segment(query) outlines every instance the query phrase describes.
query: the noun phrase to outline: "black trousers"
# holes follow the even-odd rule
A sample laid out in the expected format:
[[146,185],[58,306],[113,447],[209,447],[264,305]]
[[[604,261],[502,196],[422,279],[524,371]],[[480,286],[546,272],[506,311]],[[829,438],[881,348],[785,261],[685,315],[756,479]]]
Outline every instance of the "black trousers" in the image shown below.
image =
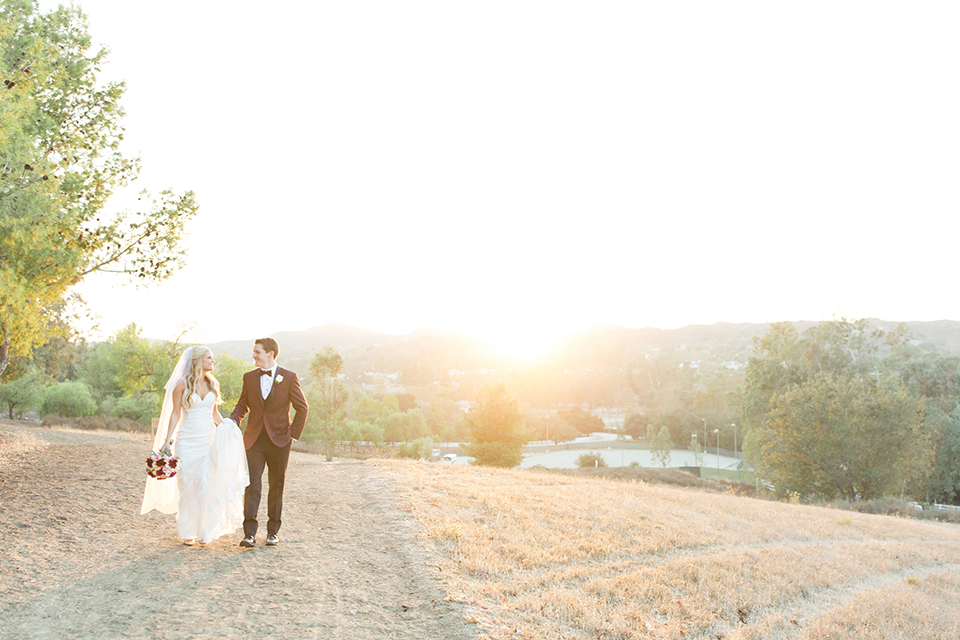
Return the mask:
[[267,535],[277,535],[281,525],[282,500],[285,476],[291,448],[291,442],[284,447],[277,447],[269,438],[264,428],[252,447],[246,451],[250,478],[250,482],[245,492],[244,519],[243,525],[245,536],[252,537],[257,533],[258,527],[257,517],[262,493],[262,477],[265,465],[268,469],[269,488],[267,510],[268,516]]

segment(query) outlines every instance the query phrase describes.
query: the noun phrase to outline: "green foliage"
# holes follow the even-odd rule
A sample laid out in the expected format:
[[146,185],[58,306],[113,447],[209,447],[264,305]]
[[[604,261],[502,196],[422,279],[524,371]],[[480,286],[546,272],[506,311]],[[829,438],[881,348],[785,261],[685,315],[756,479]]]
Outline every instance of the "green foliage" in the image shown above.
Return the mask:
[[533,438],[537,440],[549,440],[557,443],[573,441],[582,434],[580,430],[575,427],[558,415],[547,416],[534,414],[527,414],[524,421],[531,430]]
[[153,418],[158,418],[160,414],[162,396],[152,392],[142,392],[133,395],[120,398],[112,405],[109,415],[116,418],[124,418],[142,424],[151,424]]
[[[671,441],[678,444],[689,442],[693,435],[697,435],[699,439],[704,439],[704,419],[710,427],[706,435],[707,441],[700,443],[705,447],[714,447],[718,444],[715,439],[714,429],[720,427],[720,446],[733,450],[735,443],[734,433],[730,425],[738,417],[727,411],[700,410],[696,411],[684,408],[674,411],[656,414],[653,418],[657,423],[667,427],[671,435]],[[742,444],[737,440],[736,445]]]
[[522,460],[522,448],[530,439],[530,432],[525,425],[516,398],[509,395],[503,383],[492,387],[484,387],[477,394],[476,399],[465,418],[471,437],[471,442],[463,447],[464,454],[473,458],[472,464],[479,465],[511,468],[519,465]]
[[246,362],[225,353],[215,355],[215,369],[213,373],[220,386],[221,399],[228,412],[235,406],[242,391],[242,376],[249,368]]
[[847,376],[859,375],[866,376],[875,374],[879,365],[877,357],[880,347],[889,343],[880,332],[869,332],[866,320],[855,321],[841,320],[821,323],[799,334],[790,323],[774,323],[766,335],[755,339],[757,356],[751,357],[746,373],[743,418],[746,434],[745,453],[755,453],[752,431],[763,423],[770,408],[772,399],[784,393],[792,386],[801,384],[822,372],[830,372]]
[[322,442],[327,462],[331,461],[337,443],[346,439],[345,422],[345,412],[349,398],[349,392],[339,377],[343,364],[342,358],[332,346],[327,345],[323,351],[315,354],[310,364],[310,370],[314,381],[308,386],[306,393],[310,409],[303,438],[308,443]]
[[877,497],[889,492],[923,495],[936,452],[937,419],[924,425],[924,401],[900,377],[907,369],[906,333],[900,330],[886,334],[868,331],[866,320],[825,322],[798,334],[790,323],[774,324],[768,333],[756,340],[757,354],[748,364],[744,397],[745,454],[756,462],[758,474],[774,483],[780,496],[796,491],[805,496],[852,499]]
[[642,438],[645,433],[645,420],[642,414],[635,412],[629,412],[624,419],[624,432],[632,437],[636,439]]
[[960,500],[960,453],[960,357],[953,355],[947,356],[927,353],[905,358],[901,357],[900,371],[905,383],[912,392],[927,399],[923,423],[929,433],[934,451],[934,463],[926,493],[926,501],[957,504]]
[[582,469],[587,468],[607,467],[608,466],[601,454],[594,452],[585,452],[576,458],[576,463],[577,467]]
[[670,463],[671,457],[671,436],[668,427],[663,425],[650,444],[650,448],[653,459],[657,462],[664,468]]
[[561,410],[557,413],[557,417],[577,429],[581,434],[586,435],[595,432],[602,432],[605,428],[603,421],[596,415],[589,413],[578,407],[573,407]]
[[112,339],[91,345],[81,357],[77,367],[78,379],[86,384],[98,398],[117,397],[123,393],[117,381],[117,370],[112,352],[114,345]]
[[44,391],[40,409],[42,415],[57,415],[67,417],[82,417],[95,415],[97,409],[97,405],[89,388],[81,382],[65,382],[52,385]]
[[440,442],[459,442],[465,439],[466,435],[463,422],[463,413],[456,403],[448,398],[438,398],[431,400],[428,413],[425,417],[429,432]]
[[960,409],[955,409],[952,413],[939,423],[934,431],[935,443],[935,458],[928,488],[928,500],[944,503],[951,503],[956,504],[960,494],[960,436]]
[[398,457],[427,460],[431,459],[433,450],[435,447],[435,441],[429,437],[424,438],[419,438],[410,443],[404,443],[399,446],[397,450]]
[[37,408],[42,400],[44,391],[44,378],[38,371],[34,370],[18,378],[0,385],[0,406],[6,407],[10,419],[21,418],[24,412]]
[[464,454],[472,458],[471,465],[510,468],[518,467],[523,459],[521,448],[508,443],[492,441],[466,444],[461,448]]
[[833,373],[821,373],[773,398],[767,421],[755,433],[761,452],[757,473],[773,483],[779,496],[797,492],[803,495],[831,499],[872,499],[903,491],[905,485],[928,471],[931,460],[931,451],[922,430],[922,401],[911,394],[899,380],[891,377],[875,380]]
[[386,395],[379,401],[364,394],[359,397],[352,408],[352,416],[357,423],[364,440],[374,442],[397,442],[408,443],[416,439],[431,435],[422,411],[418,406],[401,412],[398,397],[391,395]]
[[376,422],[370,423],[348,420],[348,424],[352,422],[351,427],[351,433],[357,432],[357,440],[378,444],[386,442],[384,429]]
[[384,431],[384,438],[389,442],[407,442],[426,436],[429,432],[421,409],[418,407],[404,412],[384,412],[379,419],[379,423]]
[[396,396],[398,403],[400,412],[406,412],[411,409],[418,408],[419,404],[415,396],[409,393],[401,393]]
[[704,462],[703,449],[696,434],[692,434],[691,437],[689,447],[690,451],[694,453],[695,466],[699,467],[703,466]]
[[113,369],[116,373],[116,383],[125,394],[130,395],[147,392],[154,393],[162,393],[165,385],[185,346],[169,341],[153,343],[142,337],[140,328],[136,324],[132,323],[117,332],[113,338],[113,345],[109,353]]
[[346,418],[341,425],[341,433],[343,440],[356,444],[358,442],[367,440],[361,428],[361,424],[352,418]]
[[139,168],[137,160],[121,155],[123,83],[100,83],[96,77],[107,55],[104,50],[92,52],[86,19],[77,7],[64,7],[42,14],[31,0],[5,0],[0,3],[0,59],[6,84],[0,95],[0,337],[0,375],[13,355],[28,355],[34,346],[47,342],[49,321],[72,286],[95,271],[123,273],[141,282],[162,280],[179,268],[183,253],[181,246],[184,225],[198,210],[192,192],[179,196],[165,190],[157,202],[145,194],[140,197],[151,204],[139,212],[105,216],[102,209],[110,195],[136,178]]

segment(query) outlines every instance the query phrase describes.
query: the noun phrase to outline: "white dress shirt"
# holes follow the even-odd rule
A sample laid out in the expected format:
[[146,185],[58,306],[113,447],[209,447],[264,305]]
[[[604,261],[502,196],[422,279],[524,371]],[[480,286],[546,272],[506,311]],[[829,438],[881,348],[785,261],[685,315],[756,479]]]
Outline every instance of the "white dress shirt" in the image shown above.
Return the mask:
[[[271,375],[269,376],[260,375],[260,382],[262,397],[265,400],[269,394],[275,379],[277,367],[276,362],[270,370]],[[269,371],[266,369],[261,369],[261,371]]]

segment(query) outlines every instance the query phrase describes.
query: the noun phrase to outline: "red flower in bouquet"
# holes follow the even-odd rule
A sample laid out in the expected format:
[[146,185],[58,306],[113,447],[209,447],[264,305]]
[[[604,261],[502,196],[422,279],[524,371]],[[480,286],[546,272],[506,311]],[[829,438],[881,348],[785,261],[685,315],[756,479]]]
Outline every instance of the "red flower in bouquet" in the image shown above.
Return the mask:
[[174,477],[177,473],[178,459],[170,452],[169,448],[165,447],[159,453],[153,452],[147,459],[147,474],[151,477],[162,480]]

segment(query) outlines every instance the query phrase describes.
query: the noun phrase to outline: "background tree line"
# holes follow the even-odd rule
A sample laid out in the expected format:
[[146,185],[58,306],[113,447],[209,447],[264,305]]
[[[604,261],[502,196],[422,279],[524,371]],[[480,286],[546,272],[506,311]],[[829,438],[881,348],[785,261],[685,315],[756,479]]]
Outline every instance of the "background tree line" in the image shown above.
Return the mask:
[[960,488],[960,392],[957,355],[936,354],[920,349],[903,326],[887,332],[870,328],[867,320],[822,322],[799,333],[790,322],[773,325],[768,333],[757,339],[756,350],[747,367],[743,398],[743,419],[746,430],[745,454],[755,463],[757,474],[772,483],[779,495],[795,494],[812,499],[866,499],[891,495],[927,501],[956,502]]
[[[743,371],[708,365],[684,366],[674,350],[660,350],[629,369],[636,395],[624,423],[625,432],[646,440],[667,461],[671,447],[713,448],[717,434],[723,449],[733,449],[735,436],[757,473],[782,494],[795,493],[812,498],[864,498],[890,494],[930,501],[955,502],[960,491],[960,356],[925,351],[902,326],[888,332],[871,328],[868,322],[839,320],[810,326],[800,332],[790,323],[777,324],[755,340],[754,353]],[[0,385],[0,400],[11,418],[31,409],[64,416],[105,415],[147,423],[158,413],[163,383],[185,344],[180,341],[149,341],[131,324],[104,342],[90,344],[56,335],[34,349],[30,357],[13,357]],[[484,413],[464,412],[454,390],[435,385],[420,396],[415,386],[396,393],[375,393],[348,379],[345,358],[330,345],[313,355],[303,379],[312,409],[303,440],[321,445],[329,457],[336,443],[403,444],[411,457],[425,456],[441,442],[483,443],[474,418]],[[502,377],[485,376],[493,381],[475,391],[471,401],[494,404],[512,427],[509,442],[540,440],[566,441],[604,428],[602,420],[585,408],[560,402],[551,410],[524,403]],[[220,352],[216,372],[228,408],[239,396],[242,373],[251,365]],[[701,446],[706,427],[707,447]]]

